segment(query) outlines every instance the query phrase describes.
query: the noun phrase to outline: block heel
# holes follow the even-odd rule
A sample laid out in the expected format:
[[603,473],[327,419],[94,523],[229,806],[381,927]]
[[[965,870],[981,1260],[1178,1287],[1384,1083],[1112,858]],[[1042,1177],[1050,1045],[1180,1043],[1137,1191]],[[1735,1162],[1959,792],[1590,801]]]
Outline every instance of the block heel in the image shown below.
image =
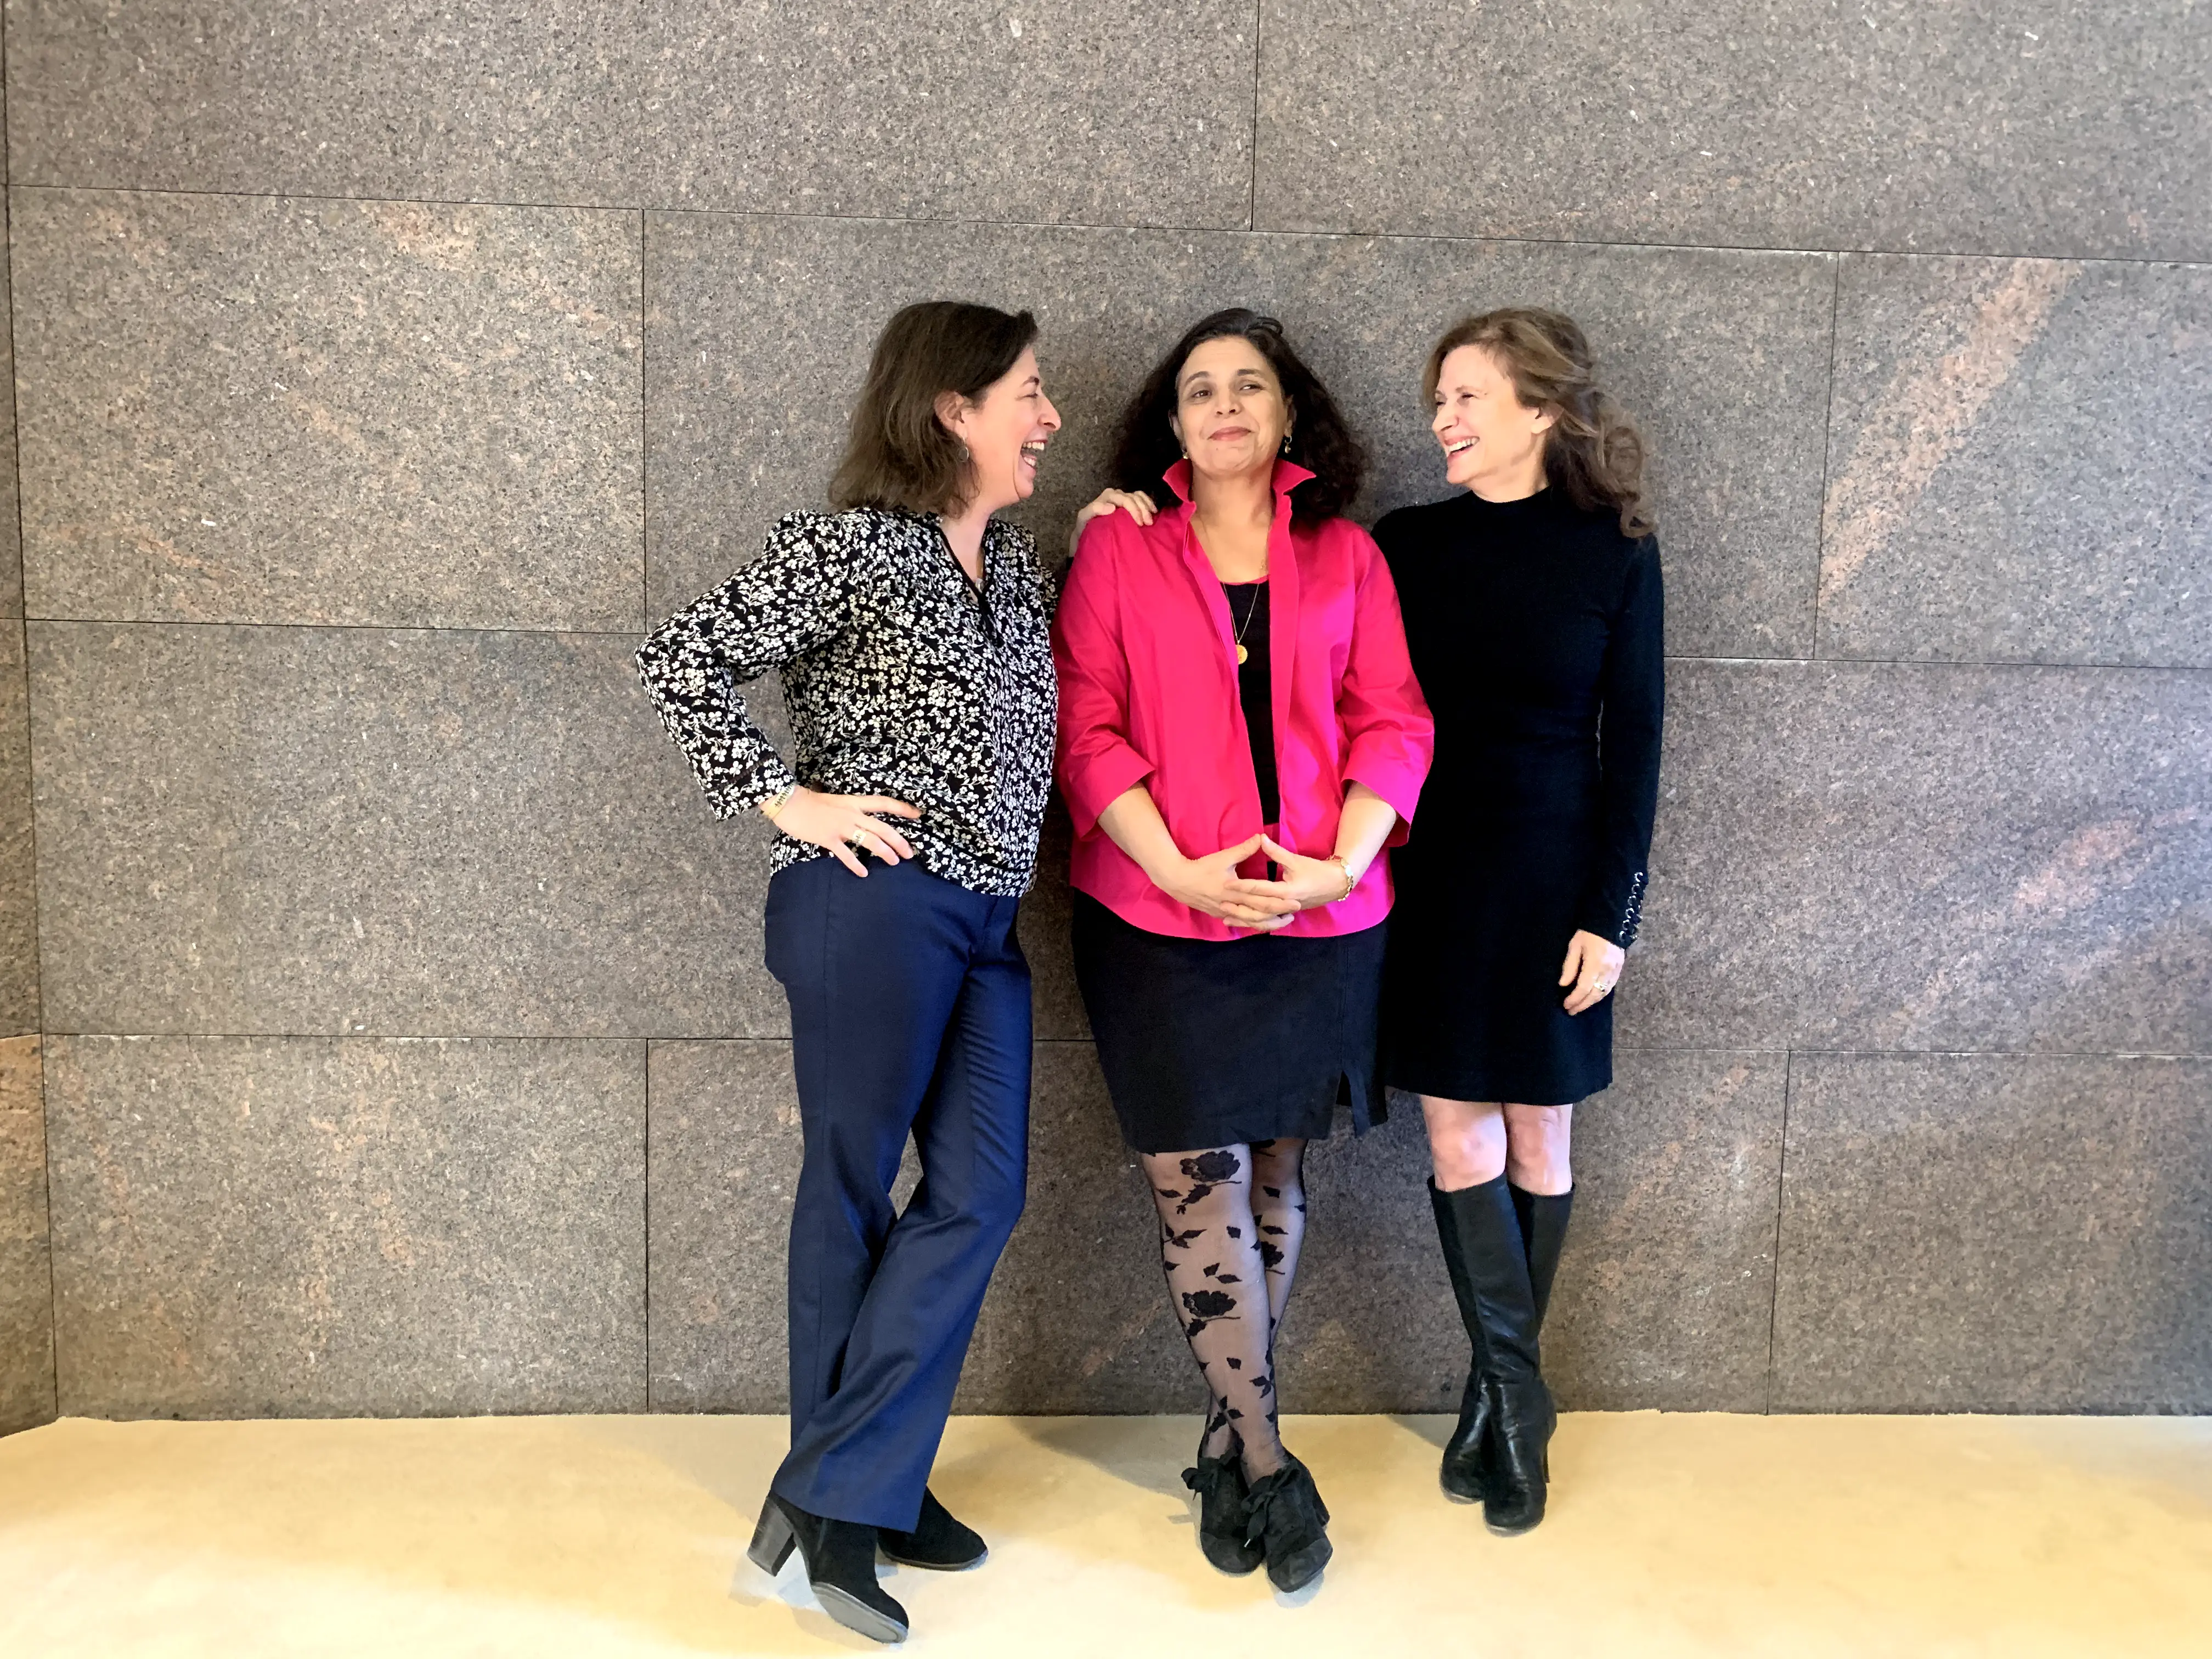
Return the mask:
[[814,1595],[822,1610],[840,1625],[872,1640],[888,1644],[903,1642],[909,1630],[903,1606],[882,1591],[876,1583],[877,1528],[815,1515],[770,1493],[747,1553],[752,1562],[772,1575],[779,1571],[797,1547]]
[[791,1522],[772,1495],[766,1500],[747,1552],[748,1558],[764,1572],[773,1577],[779,1573],[796,1547],[796,1536]]

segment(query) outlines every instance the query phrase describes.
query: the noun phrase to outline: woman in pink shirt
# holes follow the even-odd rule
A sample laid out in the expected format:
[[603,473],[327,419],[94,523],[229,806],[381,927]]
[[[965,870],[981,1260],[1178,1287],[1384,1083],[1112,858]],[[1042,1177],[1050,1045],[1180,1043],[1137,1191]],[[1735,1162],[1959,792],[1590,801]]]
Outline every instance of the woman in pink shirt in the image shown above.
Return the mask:
[[1265,1559],[1272,1582],[1287,1591],[1311,1582],[1329,1558],[1326,1511],[1305,1467],[1284,1449],[1277,1430],[1272,1339],[1291,1290],[1304,1229],[1303,1153],[1347,1097],[1359,1131],[1384,1115],[1375,1042],[1384,927],[1393,896],[1385,847],[1403,841],[1431,757],[1432,724],[1411,669],[1390,574],[1371,538],[1340,514],[1357,493],[1365,458],[1329,396],[1268,318],[1230,309],[1198,323],[1150,376],[1125,420],[1112,489],[1087,507],[1053,640],[1060,687],[1059,777],[1074,819],[1075,963],[1117,1116],[1156,1194],[1170,1301],[1212,1391],[1205,1431],[1187,1483],[1202,1495],[1201,1547],[1217,1567],[1249,1573]]

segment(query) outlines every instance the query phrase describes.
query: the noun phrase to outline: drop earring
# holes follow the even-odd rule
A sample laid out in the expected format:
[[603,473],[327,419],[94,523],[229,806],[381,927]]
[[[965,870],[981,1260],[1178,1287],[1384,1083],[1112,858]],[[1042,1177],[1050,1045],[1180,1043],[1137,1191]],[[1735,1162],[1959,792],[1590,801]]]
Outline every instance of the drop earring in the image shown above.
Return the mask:
[[1279,453],[1286,457],[1290,453],[1291,444],[1291,436],[1287,431],[1282,440],[1279,447]]
[[968,464],[971,459],[971,453],[968,447],[963,443],[958,446],[958,461],[963,465]]

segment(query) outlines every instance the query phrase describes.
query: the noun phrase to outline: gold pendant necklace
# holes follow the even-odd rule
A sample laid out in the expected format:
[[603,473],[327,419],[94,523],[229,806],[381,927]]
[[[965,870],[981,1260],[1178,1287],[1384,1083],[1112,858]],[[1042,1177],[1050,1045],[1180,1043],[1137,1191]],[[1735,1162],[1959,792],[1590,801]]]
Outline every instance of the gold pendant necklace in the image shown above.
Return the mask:
[[1243,643],[1243,637],[1256,614],[1257,607],[1264,590],[1264,583],[1254,583],[1252,601],[1236,632],[1235,645],[1237,661],[1240,666],[1249,662],[1249,650]]

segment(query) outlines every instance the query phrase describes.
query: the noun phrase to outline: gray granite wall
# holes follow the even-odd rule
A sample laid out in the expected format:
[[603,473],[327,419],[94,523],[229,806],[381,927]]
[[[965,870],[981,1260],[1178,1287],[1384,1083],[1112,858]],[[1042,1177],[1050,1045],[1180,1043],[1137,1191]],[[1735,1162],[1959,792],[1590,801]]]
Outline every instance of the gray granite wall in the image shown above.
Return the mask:
[[[1581,1115],[1581,1206],[1549,1349],[1567,1404],[1741,1409],[2212,1409],[2212,26],[2191,0],[1931,8],[1901,0],[1725,0],[1689,13],[1618,0],[1214,0],[804,9],[688,0],[473,8],[276,0],[8,0],[5,31],[14,406],[21,424],[21,601],[7,543],[0,681],[0,1427],[59,1410],[109,1415],[777,1408],[783,1219],[799,1146],[780,1000],[758,960],[762,830],[713,823],[629,677],[639,632],[749,556],[775,513],[818,499],[872,331],[898,302],[945,293],[1032,307],[1067,427],[1028,520],[1054,540],[1097,480],[1110,421],[1156,350],[1200,310],[1241,301],[1281,313],[1370,435],[1382,465],[1364,515],[1443,490],[1414,382],[1427,339],[1457,313],[1517,301],[1575,312],[1656,443],[1670,590],[1670,744],[1647,930],[1621,989],[1620,1082]],[[1039,984],[1034,1195],[980,1328],[963,1406],[1033,1412],[1189,1410],[1194,1393],[1159,1290],[1146,1196],[1113,1131],[1066,957],[1063,823],[1024,919]],[[1428,1232],[1419,1123],[1403,1113],[1376,1137],[1316,1152],[1310,1266],[1285,1344],[1294,1409],[1439,1408],[1464,1355]]]

